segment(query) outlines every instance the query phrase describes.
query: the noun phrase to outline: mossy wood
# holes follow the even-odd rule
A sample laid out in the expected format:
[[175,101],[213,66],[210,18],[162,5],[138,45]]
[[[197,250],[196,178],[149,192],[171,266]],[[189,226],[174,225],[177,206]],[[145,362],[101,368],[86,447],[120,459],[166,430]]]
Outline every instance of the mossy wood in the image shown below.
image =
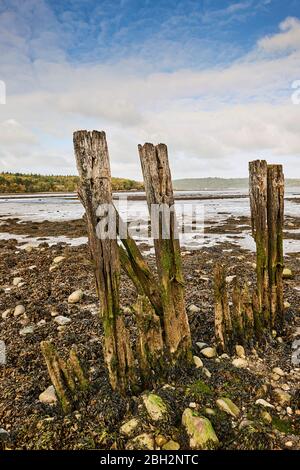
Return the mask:
[[89,246],[94,264],[94,271],[100,302],[100,315],[103,321],[104,335],[104,354],[109,373],[110,381],[113,388],[123,391],[135,381],[134,372],[134,361],[128,334],[120,311],[119,296],[120,268],[119,250],[116,237],[108,236],[97,236],[97,227],[98,223],[105,225],[105,218],[109,209],[109,217],[113,217],[112,190],[109,156],[105,133],[96,131],[76,131],[73,137],[76,160],[80,179],[78,193],[86,211]]
[[168,157],[167,146],[163,144],[155,145],[147,143],[138,147],[143,174],[147,201],[151,219],[152,235],[154,239],[154,243],[158,273],[160,284],[163,313],[163,320],[164,336],[171,358],[175,361],[180,359],[190,357],[191,339],[184,298],[184,282],[181,265],[181,256],[176,223],[176,218],[174,208],[174,199]]

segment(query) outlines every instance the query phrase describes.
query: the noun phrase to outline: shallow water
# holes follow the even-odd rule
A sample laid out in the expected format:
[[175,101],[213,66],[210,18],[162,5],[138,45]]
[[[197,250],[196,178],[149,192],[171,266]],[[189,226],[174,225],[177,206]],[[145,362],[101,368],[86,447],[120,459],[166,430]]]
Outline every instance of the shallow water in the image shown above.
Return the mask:
[[[255,246],[249,231],[245,225],[241,224],[239,234],[224,234],[204,233],[204,226],[216,226],[225,222],[231,217],[250,216],[249,198],[235,198],[223,199],[222,197],[230,195],[247,195],[247,190],[243,191],[194,191],[176,192],[177,197],[190,195],[194,197],[213,196],[220,196],[220,199],[191,200],[177,199],[175,204],[178,223],[181,228],[184,220],[184,233],[179,233],[182,246],[189,250],[193,250],[214,245],[223,242],[230,242],[254,251]],[[18,218],[22,221],[65,221],[82,218],[84,212],[81,203],[74,195],[35,195],[0,197],[0,215],[4,218]],[[131,193],[121,193],[121,201],[117,202],[121,216],[129,222],[129,229],[133,237],[141,243],[149,243],[148,232],[148,211],[146,201],[142,200],[132,201],[125,201],[127,194],[132,195]],[[66,237],[47,237],[46,241],[50,244],[62,241],[75,245],[87,242],[85,237],[70,239]],[[294,217],[300,217],[300,204],[285,200],[285,214]],[[20,241],[36,245],[40,243],[37,239],[5,233],[0,233],[0,239],[14,238]],[[288,239],[284,241],[285,252],[300,252],[300,241]],[[299,197],[300,188],[287,189],[286,198]],[[289,229],[290,234],[300,232],[297,230]],[[237,235],[242,238],[235,238]]]

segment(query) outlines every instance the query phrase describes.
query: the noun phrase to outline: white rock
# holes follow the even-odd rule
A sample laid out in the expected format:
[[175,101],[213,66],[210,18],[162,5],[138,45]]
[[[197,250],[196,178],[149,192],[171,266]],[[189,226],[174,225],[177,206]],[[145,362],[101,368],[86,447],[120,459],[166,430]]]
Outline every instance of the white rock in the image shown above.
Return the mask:
[[34,247],[33,245],[29,244],[25,245],[23,248],[25,251],[29,253],[32,252],[32,251]]
[[140,421],[136,418],[132,418],[132,419],[125,423],[120,427],[120,433],[126,436],[131,437],[135,432],[139,426],[140,425]]
[[259,399],[257,400],[256,400],[255,404],[258,405],[262,406],[266,408],[274,409],[275,407],[271,404],[265,400],[263,399]]
[[8,309],[4,311],[1,316],[2,316],[2,319],[6,320],[9,316],[11,312],[11,309]]
[[284,371],[280,368],[278,367],[274,367],[272,370],[273,373],[279,375],[281,377],[283,377],[285,375]]
[[245,358],[245,350],[243,346],[241,345],[236,345],[235,347],[236,353],[239,358]]
[[208,369],[204,367],[203,369],[204,375],[205,373],[206,377],[211,378],[212,374],[211,373]]
[[19,331],[19,333],[21,336],[25,336],[29,334],[32,334],[34,331],[34,326],[32,325],[28,325],[30,326],[26,326]]
[[196,344],[199,348],[200,350],[208,346],[207,343],[203,342],[197,342]]
[[189,404],[189,408],[193,409],[197,408],[197,404],[194,402],[190,402]]
[[228,359],[226,360],[230,359],[230,356],[228,354],[224,353],[220,356],[222,360],[223,359]]
[[25,307],[22,305],[17,305],[14,310],[14,316],[17,317],[24,314],[25,312]]
[[83,293],[82,290],[75,290],[68,298],[68,303],[74,304],[79,302],[81,301],[83,297]]
[[188,307],[188,311],[191,313],[199,313],[201,311],[200,308],[193,304]]
[[63,256],[58,256],[54,258],[53,261],[54,264],[58,264],[65,260],[65,257]]
[[227,284],[228,283],[232,283],[232,282],[236,277],[236,275],[231,275],[233,276],[227,276],[226,279]]
[[49,404],[53,404],[57,402],[57,399],[54,387],[53,385],[50,385],[46,390],[39,395],[39,401],[43,403]]
[[18,286],[23,280],[23,278],[21,277],[17,277],[13,279],[13,284],[14,286]]
[[246,360],[242,358],[237,358],[232,361],[232,365],[233,365],[238,368],[246,368],[248,364]]
[[214,358],[216,355],[216,349],[213,347],[207,347],[201,350],[201,354],[202,354],[207,358]]
[[201,359],[197,356],[193,356],[193,360],[196,367],[197,368],[201,368],[203,367],[203,363]]
[[40,320],[37,324],[37,326],[42,326],[46,324],[46,320],[44,319]]
[[63,326],[68,324],[71,323],[71,319],[67,317],[60,315],[59,315],[55,317],[54,320],[58,325]]
[[52,272],[58,268],[58,265],[51,265],[49,269],[49,272]]
[[285,443],[285,447],[289,448],[293,447],[293,442],[292,441],[288,441],[286,442]]
[[283,279],[291,279],[293,278],[293,274],[291,270],[292,269],[286,268],[284,268],[283,271]]
[[284,308],[287,309],[291,307],[291,304],[287,301],[285,301],[284,304]]
[[220,410],[236,418],[237,417],[240,415],[240,409],[228,398],[224,397],[219,399],[215,402]]

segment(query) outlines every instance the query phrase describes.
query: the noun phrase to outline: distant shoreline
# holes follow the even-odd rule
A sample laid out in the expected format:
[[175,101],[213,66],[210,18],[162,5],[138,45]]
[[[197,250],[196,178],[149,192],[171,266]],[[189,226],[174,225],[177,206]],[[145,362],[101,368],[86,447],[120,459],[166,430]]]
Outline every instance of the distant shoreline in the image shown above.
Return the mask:
[[[0,200],[12,200],[21,198],[24,199],[39,199],[45,197],[50,198],[61,197],[65,197],[69,199],[77,200],[78,198],[76,193],[72,192],[53,192],[51,193],[22,193],[0,194]],[[181,191],[180,190],[181,194],[174,194],[174,200],[201,200],[224,199],[240,199],[249,198],[248,194],[209,194],[205,195],[197,193],[198,194],[191,194],[191,190],[189,191]],[[123,193],[127,193],[127,199],[133,201],[141,201],[146,200],[146,195],[140,191],[136,190],[137,191],[119,191],[113,192],[113,198],[118,200],[118,195]],[[183,192],[187,192],[187,194],[182,194]]]

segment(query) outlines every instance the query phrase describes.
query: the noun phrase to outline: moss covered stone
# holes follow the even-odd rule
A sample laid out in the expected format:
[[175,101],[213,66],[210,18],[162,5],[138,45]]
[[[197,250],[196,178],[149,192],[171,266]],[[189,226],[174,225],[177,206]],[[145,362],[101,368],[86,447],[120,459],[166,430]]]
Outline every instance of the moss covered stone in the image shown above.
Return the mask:
[[223,397],[216,401],[216,403],[219,409],[232,416],[236,418],[240,415],[240,410],[229,398]]
[[167,406],[161,397],[155,394],[151,393],[143,395],[143,402],[147,411],[148,414],[152,421],[161,421],[167,419],[168,413],[168,411]]
[[194,411],[188,408],[184,412],[182,416],[182,423],[190,440],[190,445],[191,449],[204,450],[212,449],[218,446],[219,442],[212,425],[210,421],[206,418],[199,415]]

